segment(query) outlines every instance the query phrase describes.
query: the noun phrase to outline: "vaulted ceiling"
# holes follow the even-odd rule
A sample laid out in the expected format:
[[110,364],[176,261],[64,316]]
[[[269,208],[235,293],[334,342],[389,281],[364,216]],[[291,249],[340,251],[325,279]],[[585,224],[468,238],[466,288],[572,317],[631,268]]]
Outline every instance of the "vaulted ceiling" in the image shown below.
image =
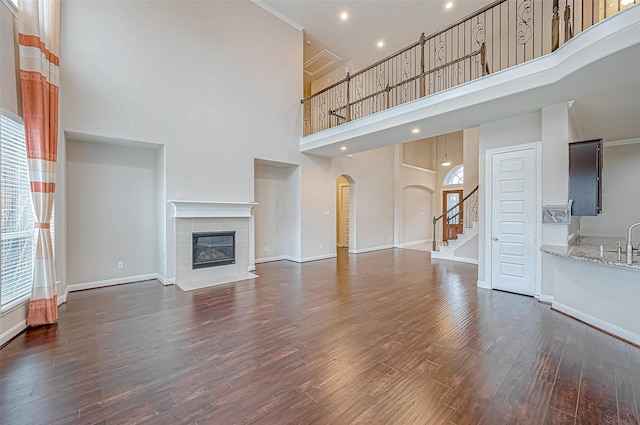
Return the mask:
[[[418,40],[421,34],[429,35],[476,11],[492,1],[485,0],[338,0],[265,0],[256,2],[278,12],[304,29],[304,60],[307,65],[305,75],[306,80],[318,78],[330,71],[344,66],[347,62],[352,61],[354,65],[352,71],[365,67],[397,51]],[[385,44],[381,47],[377,47],[380,40]],[[342,13],[346,13],[346,19],[341,18]],[[451,7],[447,9],[446,6],[450,1]]]

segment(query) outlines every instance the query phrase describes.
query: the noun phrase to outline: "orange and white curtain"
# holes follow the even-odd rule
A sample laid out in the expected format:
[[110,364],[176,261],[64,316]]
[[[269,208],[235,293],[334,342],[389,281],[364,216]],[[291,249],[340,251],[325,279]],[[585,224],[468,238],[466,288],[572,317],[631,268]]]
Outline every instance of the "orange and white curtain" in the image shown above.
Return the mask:
[[58,317],[55,270],[50,225],[54,202],[58,136],[58,105],[60,30],[60,2],[56,0],[21,0],[18,7],[19,21],[19,43],[21,88],[31,192],[36,219],[35,226],[35,250],[32,289],[27,321],[28,325],[40,325],[54,323]]

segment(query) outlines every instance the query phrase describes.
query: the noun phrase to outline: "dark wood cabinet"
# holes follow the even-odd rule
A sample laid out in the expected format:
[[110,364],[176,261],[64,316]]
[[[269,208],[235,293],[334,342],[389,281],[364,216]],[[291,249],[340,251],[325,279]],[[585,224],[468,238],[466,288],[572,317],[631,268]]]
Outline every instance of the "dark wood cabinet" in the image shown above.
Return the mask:
[[571,143],[569,145],[569,197],[573,200],[572,211],[572,216],[595,216],[602,212],[602,159],[603,155],[602,144],[602,139],[593,140]]

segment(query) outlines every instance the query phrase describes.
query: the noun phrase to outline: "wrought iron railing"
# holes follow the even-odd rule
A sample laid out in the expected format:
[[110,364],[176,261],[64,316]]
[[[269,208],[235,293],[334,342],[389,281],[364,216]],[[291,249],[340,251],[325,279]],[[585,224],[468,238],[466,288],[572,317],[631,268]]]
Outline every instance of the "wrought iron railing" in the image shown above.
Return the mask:
[[458,234],[464,232],[464,229],[471,228],[474,222],[478,222],[478,185],[472,191],[456,204],[440,215],[433,218],[433,240],[432,247],[433,251],[438,251],[441,244],[447,244],[449,240],[456,239]]
[[577,34],[603,19],[625,8],[633,5],[640,0],[611,0],[607,3],[601,0],[499,0],[429,36],[422,34],[418,41],[394,54],[353,74],[348,73],[344,79],[302,100],[304,116],[303,135],[309,135],[473,80],[493,72],[511,67],[550,53]]

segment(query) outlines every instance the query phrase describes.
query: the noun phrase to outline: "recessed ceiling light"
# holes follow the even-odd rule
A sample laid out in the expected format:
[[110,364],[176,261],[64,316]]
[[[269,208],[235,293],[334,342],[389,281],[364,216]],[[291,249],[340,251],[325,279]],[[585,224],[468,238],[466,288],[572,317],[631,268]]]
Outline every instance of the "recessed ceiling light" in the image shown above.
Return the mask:
[[349,16],[347,12],[342,12],[340,15],[341,20],[347,20]]
[[378,40],[377,46],[381,48],[382,47],[384,46],[384,41],[380,40],[379,42]]
[[445,4],[445,8],[447,9],[451,9],[453,6],[453,2],[448,2]]
[[412,128],[412,133],[415,134],[420,133],[420,129],[416,128],[414,128],[413,130]]
[[339,149],[341,149],[343,151],[347,150],[347,147],[343,146]]
[[634,3],[634,0],[621,0],[620,2],[622,6],[626,6],[631,4]]

